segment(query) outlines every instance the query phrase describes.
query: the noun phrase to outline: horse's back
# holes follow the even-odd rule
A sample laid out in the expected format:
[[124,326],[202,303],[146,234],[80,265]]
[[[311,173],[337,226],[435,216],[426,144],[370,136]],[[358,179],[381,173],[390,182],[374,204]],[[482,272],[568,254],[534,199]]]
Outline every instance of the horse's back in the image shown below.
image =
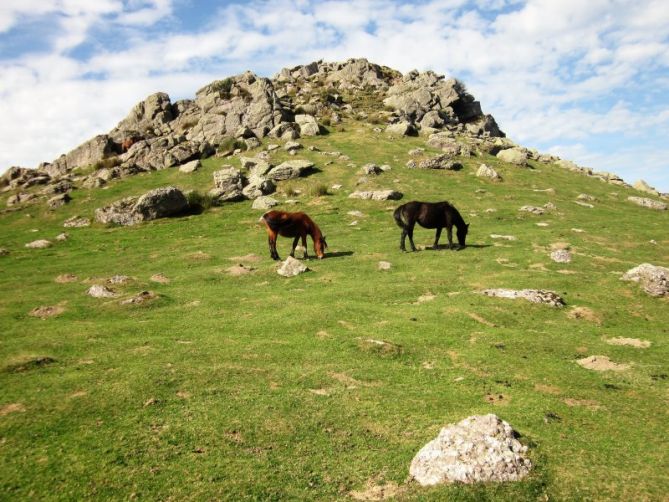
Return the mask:
[[273,210],[266,213],[262,217],[268,227],[274,232],[284,236],[292,237],[296,235],[300,235],[308,230],[313,224],[309,216],[302,212],[288,212]]

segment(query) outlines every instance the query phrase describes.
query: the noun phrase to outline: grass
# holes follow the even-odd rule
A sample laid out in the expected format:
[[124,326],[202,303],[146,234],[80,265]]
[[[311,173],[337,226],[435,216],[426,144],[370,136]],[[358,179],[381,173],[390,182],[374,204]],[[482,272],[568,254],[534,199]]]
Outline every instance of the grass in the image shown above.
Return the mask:
[[[288,280],[277,275],[250,201],[209,208],[201,214],[155,221],[133,227],[69,229],[70,239],[45,250],[25,250],[24,243],[60,234],[64,219],[76,214],[92,216],[95,207],[169,183],[202,194],[212,187],[212,172],[235,159],[205,159],[201,170],[187,175],[172,169],[112,181],[106,189],[75,190],[71,204],[52,212],[42,202],[0,215],[0,244],[12,252],[0,259],[0,411],[0,435],[0,499],[344,500],[369,482],[405,484],[411,459],[444,426],[473,414],[496,413],[519,430],[537,468],[523,482],[480,486],[405,487],[398,500],[609,500],[613,499],[660,500],[668,493],[666,428],[668,300],[649,297],[635,284],[619,281],[622,272],[643,262],[669,266],[667,214],[630,205],[625,199],[632,191],[541,164],[525,169],[503,164],[493,157],[463,158],[461,172],[407,170],[408,150],[425,144],[423,138],[388,139],[363,123],[347,122],[342,132],[300,140],[305,145],[349,155],[349,162],[302,149],[298,156],[316,162],[316,174],[289,183],[298,204],[279,207],[307,211],[324,230],[334,257],[308,263],[311,272]],[[471,225],[467,250],[402,253],[391,211],[398,203],[347,199],[360,175],[357,169],[368,162],[391,165],[392,170],[370,180],[363,189],[397,188],[405,199],[451,200]],[[495,287],[552,289],[562,295],[569,305],[562,310],[474,294],[475,290]],[[132,276],[115,299],[94,299],[84,294],[88,286],[116,274]],[[578,367],[575,360],[595,353],[633,366],[625,372],[596,373]],[[547,255],[555,242],[568,242],[575,257],[571,264],[554,264]],[[224,271],[251,253],[260,257],[251,274],[233,278]],[[608,345],[605,340],[619,335],[652,341],[649,349]],[[503,183],[488,183],[472,175],[483,161],[503,175]],[[144,290],[155,291],[160,297],[143,305],[119,305],[119,300]],[[44,320],[27,315],[35,306],[64,305],[64,314]],[[521,205],[543,205],[551,200],[558,208],[540,217],[517,212]],[[601,324],[567,316],[572,306],[590,307],[601,319]],[[572,202],[582,192],[598,197],[593,210]],[[416,229],[416,244],[432,244],[433,231]],[[68,272],[79,280],[59,285],[53,278]],[[492,241],[490,233],[515,235],[518,241]],[[312,190],[342,183],[325,198]],[[274,164],[292,158],[280,149],[271,157]],[[286,258],[291,240],[279,240],[279,253]],[[149,279],[159,272],[170,278],[164,285]],[[387,351],[365,341],[371,339],[389,342]],[[391,270],[378,271],[379,260],[391,261]],[[426,292],[436,296],[431,302],[415,303]],[[504,397],[495,405],[487,401],[488,394]],[[555,194],[535,191],[553,187]],[[365,217],[347,215],[356,209]]]

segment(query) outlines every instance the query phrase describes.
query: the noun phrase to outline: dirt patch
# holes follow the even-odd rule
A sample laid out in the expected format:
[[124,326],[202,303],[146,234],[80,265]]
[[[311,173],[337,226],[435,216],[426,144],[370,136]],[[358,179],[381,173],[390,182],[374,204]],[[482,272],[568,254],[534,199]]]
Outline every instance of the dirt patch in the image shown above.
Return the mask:
[[365,351],[377,354],[381,356],[392,357],[401,355],[403,352],[402,346],[388,341],[372,339],[364,339],[359,342],[360,348]]
[[176,396],[180,398],[185,400],[190,398],[191,397],[191,393],[186,391],[177,391],[176,394]]
[[529,269],[535,271],[548,272],[551,270],[547,269],[543,263],[534,263],[529,265]]
[[597,410],[603,408],[597,401],[593,400],[581,399],[567,398],[562,401],[568,406],[571,407],[585,407],[592,410]]
[[595,323],[595,324],[600,325],[602,321],[601,317],[597,313],[591,309],[586,307],[575,307],[567,312],[567,317],[571,319],[583,320]]
[[623,371],[630,368],[630,364],[616,363],[610,360],[607,356],[597,355],[593,355],[586,358],[580,359],[576,362],[581,366],[587,369],[598,371]]
[[254,267],[250,267],[240,263],[230,267],[225,270],[230,275],[236,277],[242,276],[250,274],[256,270]]
[[77,398],[85,396],[89,393],[88,392],[83,390],[79,390],[81,391],[77,391],[71,394],[70,394],[69,398]]
[[329,375],[330,377],[346,386],[348,390],[349,389],[354,389],[358,387],[372,387],[380,385],[378,382],[364,382],[356,379],[344,373],[330,372]]
[[57,316],[63,313],[65,310],[62,306],[59,305],[55,306],[43,306],[37,307],[33,309],[28,314],[33,317],[37,317],[44,320],[45,319]]
[[372,478],[366,482],[364,489],[349,492],[349,496],[355,500],[364,501],[379,501],[394,498],[401,495],[406,490],[406,486],[401,486],[396,483],[391,481],[383,484],[378,484],[380,480]]
[[316,332],[316,337],[320,339],[326,339],[331,337],[331,336],[327,331],[323,330]]
[[166,284],[170,283],[170,279],[162,273],[158,273],[151,276],[150,279],[153,283],[154,282],[162,284]]
[[24,405],[20,403],[11,403],[4,405],[0,406],[0,416],[5,416],[17,412],[25,412],[26,410]]
[[493,323],[487,320],[475,313],[467,313],[468,316],[472,319],[480,323],[490,327],[495,327],[497,326]]
[[16,361],[6,365],[2,370],[9,373],[18,373],[41,368],[56,362],[56,359],[46,356],[40,356],[38,357],[30,357],[22,358]]
[[62,274],[57,276],[54,280],[57,283],[63,284],[64,283],[70,283],[78,281],[78,277],[76,275],[72,274]]
[[539,392],[546,394],[554,395],[558,395],[562,393],[562,390],[558,387],[552,385],[544,384],[535,384],[534,389]]
[[606,342],[611,345],[628,346],[639,348],[647,348],[651,346],[651,342],[646,340],[642,340],[634,338],[616,337],[617,338],[607,339]]
[[485,401],[496,406],[507,406],[510,402],[510,398],[503,394],[494,393],[496,394],[487,394],[485,397]]
[[308,389],[309,392],[316,395],[325,396],[329,396],[330,394],[328,390],[326,389],[321,388],[319,389]]
[[200,251],[199,251],[186,255],[186,258],[191,260],[198,261],[208,260],[211,259],[211,255],[207,253]]
[[255,254],[251,253],[246,255],[241,256],[237,256],[228,258],[230,261],[243,262],[255,263],[261,261],[261,257]]
[[432,292],[427,292],[419,297],[416,302],[414,302],[415,305],[425,303],[431,301],[433,301],[436,297],[437,296],[431,293]]

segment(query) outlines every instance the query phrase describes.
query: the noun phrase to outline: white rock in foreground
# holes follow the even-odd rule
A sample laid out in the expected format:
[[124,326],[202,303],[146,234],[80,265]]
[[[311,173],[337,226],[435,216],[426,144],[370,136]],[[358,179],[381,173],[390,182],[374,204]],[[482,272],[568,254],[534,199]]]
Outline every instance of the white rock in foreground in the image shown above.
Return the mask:
[[298,260],[294,258],[289,256],[282,264],[280,268],[277,271],[278,274],[287,277],[293,277],[305,272],[309,270],[308,267]]
[[641,284],[645,292],[654,297],[669,296],[669,268],[653,265],[648,263],[644,263],[627,271],[621,278],[623,280],[637,282]]
[[522,445],[515,437],[515,433],[510,425],[493,414],[468,417],[457,424],[442,428],[438,436],[423,447],[412,460],[409,473],[419,483],[424,486],[458,482],[465,483],[514,481],[522,479],[530,472],[532,465],[530,461],[525,455],[527,447]]

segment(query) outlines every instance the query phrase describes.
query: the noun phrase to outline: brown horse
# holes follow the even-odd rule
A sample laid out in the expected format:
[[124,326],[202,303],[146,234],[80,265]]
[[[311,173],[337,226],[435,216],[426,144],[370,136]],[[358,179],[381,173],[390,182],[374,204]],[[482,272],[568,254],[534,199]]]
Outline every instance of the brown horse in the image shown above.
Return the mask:
[[405,238],[409,237],[412,250],[416,251],[413,239],[413,232],[416,222],[425,228],[436,228],[436,232],[434,244],[434,249],[438,249],[438,243],[443,227],[446,227],[449,244],[449,248],[453,248],[452,237],[452,227],[457,226],[457,236],[460,248],[464,248],[469,225],[465,223],[458,210],[447,201],[431,203],[413,201],[402,205],[395,210],[394,217],[397,224],[402,230],[400,249],[405,252]]
[[288,212],[272,210],[264,214],[259,221],[263,222],[267,230],[269,247],[271,257],[275,260],[280,260],[276,247],[276,242],[278,235],[294,238],[291,251],[290,256],[294,257],[295,249],[300,238],[304,249],[304,258],[308,258],[306,236],[310,235],[312,238],[316,255],[320,259],[324,258],[324,252],[327,247],[327,243],[319,227],[309,216],[302,212]]

